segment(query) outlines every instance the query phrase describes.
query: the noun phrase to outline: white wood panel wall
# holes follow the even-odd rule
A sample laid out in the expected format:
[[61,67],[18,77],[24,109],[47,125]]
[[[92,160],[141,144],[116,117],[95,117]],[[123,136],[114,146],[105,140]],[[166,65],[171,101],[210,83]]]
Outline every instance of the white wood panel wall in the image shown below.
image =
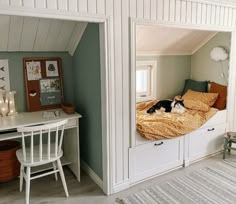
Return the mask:
[[[222,1],[192,0],[105,0],[8,0],[0,0],[0,6],[12,8],[16,9],[22,7],[27,7],[38,9],[47,9],[51,12],[63,11],[63,16],[66,12],[71,15],[70,11],[77,12],[93,17],[104,15],[108,16],[113,15],[113,22],[112,26],[114,43],[112,47],[114,47],[114,70],[115,102],[113,115],[115,126],[114,135],[112,135],[113,149],[112,167],[113,171],[113,187],[120,186],[129,179],[128,160],[128,148],[130,144],[130,111],[129,102],[130,94],[129,87],[130,79],[129,72],[130,68],[129,55],[129,17],[155,21],[156,20],[167,22],[181,22],[185,24],[203,25],[208,26],[212,25],[228,27],[234,27],[236,18],[236,6],[230,1],[226,1],[225,5]],[[40,21],[38,26],[45,26],[51,32],[59,31],[61,25],[55,24],[50,29],[47,21]],[[14,18],[10,21],[17,21],[17,27],[10,26],[10,29],[14,29],[16,33],[21,25],[23,25],[23,21],[18,18]],[[10,35],[8,47],[13,46],[10,44],[16,44],[20,47],[19,42]],[[8,17],[0,20],[0,25],[9,20]],[[6,44],[0,40],[0,47],[6,47]],[[41,38],[45,39],[42,33]],[[7,35],[4,31],[2,35]],[[67,38],[66,32],[64,37]],[[229,6],[232,4],[232,8]]]

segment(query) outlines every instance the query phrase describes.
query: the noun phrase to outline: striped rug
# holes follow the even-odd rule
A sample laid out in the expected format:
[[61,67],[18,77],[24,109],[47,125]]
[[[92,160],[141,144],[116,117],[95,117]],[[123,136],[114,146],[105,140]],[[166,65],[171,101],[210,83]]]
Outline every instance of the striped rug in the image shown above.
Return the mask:
[[227,160],[218,162],[208,167],[194,171],[187,175],[171,179],[161,184],[141,191],[127,197],[123,199],[117,199],[117,202],[124,204],[236,204],[236,159],[229,159]]

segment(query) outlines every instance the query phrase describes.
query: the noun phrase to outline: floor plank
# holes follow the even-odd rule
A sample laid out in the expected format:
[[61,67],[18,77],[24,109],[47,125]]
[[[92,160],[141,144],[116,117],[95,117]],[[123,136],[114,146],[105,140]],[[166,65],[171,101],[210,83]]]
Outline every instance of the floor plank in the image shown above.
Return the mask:
[[[138,191],[166,181],[168,179],[173,177],[185,175],[197,169],[205,167],[222,159],[222,155],[221,154],[195,163],[186,168],[182,168],[160,176],[150,180],[134,186],[126,190],[116,194],[109,196],[105,196],[101,189],[84,173],[82,172],[81,178],[81,182],[78,183],[74,175],[66,168],[64,169],[70,197],[66,199],[64,192],[62,184],[60,180],[56,182],[53,175],[34,180],[32,181],[30,203],[33,204],[94,204],[108,204],[115,203],[115,199],[118,197],[121,198],[130,195],[130,194]],[[24,204],[24,192],[20,193],[18,189],[19,189],[19,180],[17,179],[7,183],[0,183],[0,204]]]

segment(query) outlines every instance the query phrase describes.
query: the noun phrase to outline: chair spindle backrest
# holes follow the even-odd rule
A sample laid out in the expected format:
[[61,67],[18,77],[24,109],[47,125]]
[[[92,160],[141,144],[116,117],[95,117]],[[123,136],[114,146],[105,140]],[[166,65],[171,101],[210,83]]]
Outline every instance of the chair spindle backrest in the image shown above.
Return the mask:
[[[45,125],[33,126],[21,127],[16,130],[19,132],[21,132],[22,136],[22,142],[23,158],[25,162],[30,162],[30,163],[46,161],[50,161],[52,156],[53,157],[58,157],[58,154],[61,152],[64,133],[64,129],[65,125],[68,121],[69,120],[65,120],[57,122],[46,124]],[[39,138],[38,151],[34,151],[34,138],[36,135],[40,137]],[[26,148],[26,138],[30,138],[30,141],[29,148]],[[52,142],[52,135],[50,134],[55,131],[55,140],[53,144]],[[45,138],[46,143],[44,146],[43,142],[43,138]],[[52,144],[54,145],[54,152],[51,148]],[[45,147],[46,144],[46,149]],[[46,157],[44,156],[47,155]]]

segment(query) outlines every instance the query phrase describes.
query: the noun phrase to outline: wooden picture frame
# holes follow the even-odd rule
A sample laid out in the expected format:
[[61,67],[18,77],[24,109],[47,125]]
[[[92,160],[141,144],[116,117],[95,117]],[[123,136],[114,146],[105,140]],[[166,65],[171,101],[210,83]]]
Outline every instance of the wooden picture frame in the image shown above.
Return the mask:
[[29,112],[45,110],[60,108],[62,103],[64,99],[63,89],[62,70],[62,63],[61,58],[52,57],[50,58],[23,58],[23,64],[25,84],[26,89],[27,109]]

